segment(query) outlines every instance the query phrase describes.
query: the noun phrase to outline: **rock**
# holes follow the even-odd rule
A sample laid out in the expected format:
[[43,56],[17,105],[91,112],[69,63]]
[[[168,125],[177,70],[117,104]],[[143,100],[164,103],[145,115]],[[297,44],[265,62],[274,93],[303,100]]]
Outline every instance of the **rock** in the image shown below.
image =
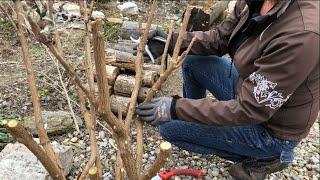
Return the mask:
[[[70,113],[65,111],[58,111],[54,112],[50,111],[42,111],[42,119],[44,127],[46,130],[48,134],[53,135],[62,134],[69,131],[74,129],[75,128],[73,119]],[[23,123],[26,128],[33,134],[36,135],[37,133],[36,127],[35,125],[34,116],[30,116],[32,117],[28,117],[24,118]],[[77,121],[79,126],[82,126],[82,122],[80,118],[76,116]]]
[[78,139],[77,137],[74,137],[70,139],[70,142],[75,143],[79,140]]
[[219,169],[217,168],[212,168],[208,170],[209,175],[210,175],[214,177],[218,176],[219,174]]
[[138,15],[139,13],[138,6],[133,2],[126,2],[121,5],[118,5],[117,7],[123,14],[132,15]]
[[94,19],[105,19],[105,16],[103,12],[99,11],[93,11],[91,17]]
[[67,2],[69,3],[65,3],[62,7],[62,10],[69,14],[69,15],[79,17],[81,16],[80,11],[80,7],[75,3]]
[[316,164],[320,163],[319,162],[319,160],[316,156],[312,156],[310,159],[311,163]]
[[[8,144],[3,150],[0,154],[0,179],[11,180],[23,179],[34,180],[44,180],[48,179],[49,175],[46,170],[40,162],[31,152],[27,147],[20,143],[16,143],[12,144]],[[58,144],[57,142],[52,142],[53,147],[55,152],[59,155],[59,159],[61,160],[61,163],[64,168],[64,175],[68,175],[71,169],[73,160],[73,152],[71,147]]]
[[98,136],[100,139],[105,139],[106,135],[104,131],[99,131]]

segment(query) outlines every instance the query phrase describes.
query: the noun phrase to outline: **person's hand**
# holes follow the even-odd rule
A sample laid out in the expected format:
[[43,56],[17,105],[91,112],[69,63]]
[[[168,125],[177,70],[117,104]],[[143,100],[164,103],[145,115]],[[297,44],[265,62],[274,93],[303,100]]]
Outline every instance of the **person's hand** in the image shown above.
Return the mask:
[[150,124],[156,126],[164,122],[171,120],[171,115],[170,108],[171,110],[171,105],[173,98],[171,97],[162,97],[153,99],[149,102],[145,102],[138,105],[136,112],[143,121],[145,121]]
[[[154,58],[155,59],[156,59],[162,55],[164,50],[165,44],[165,42],[160,41],[155,38],[156,37],[160,37],[166,40],[168,35],[164,32],[159,30],[152,30],[154,31],[150,31],[148,35],[148,39],[147,44],[151,53]],[[144,51],[144,56],[146,59],[150,59],[150,58],[146,51]],[[133,48],[135,49],[134,55],[138,54],[137,53],[137,47],[139,46],[137,46]],[[172,47],[169,47],[169,52],[171,48],[172,50]]]

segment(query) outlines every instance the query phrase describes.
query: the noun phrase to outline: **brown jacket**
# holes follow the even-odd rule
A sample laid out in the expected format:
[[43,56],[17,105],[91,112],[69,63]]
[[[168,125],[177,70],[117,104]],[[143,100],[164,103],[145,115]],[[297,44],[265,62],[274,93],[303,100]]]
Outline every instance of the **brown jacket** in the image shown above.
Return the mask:
[[[283,139],[298,141],[307,136],[310,128],[317,118],[319,109],[319,40],[319,1],[293,0],[289,6],[288,1],[279,1],[266,15],[276,15],[276,19],[260,33],[249,37],[234,53],[233,60],[240,76],[237,85],[237,98],[229,101],[219,101],[208,98],[196,100],[184,98],[177,99],[175,109],[177,118],[187,121],[216,126],[234,126],[258,124],[262,124],[276,137]],[[184,43],[182,48],[186,48],[193,36],[198,38],[190,53],[196,55],[216,55],[220,56],[228,53],[228,45],[247,20],[249,12],[245,1],[238,1],[233,13],[220,24],[216,29],[205,32],[195,32],[186,34]]]

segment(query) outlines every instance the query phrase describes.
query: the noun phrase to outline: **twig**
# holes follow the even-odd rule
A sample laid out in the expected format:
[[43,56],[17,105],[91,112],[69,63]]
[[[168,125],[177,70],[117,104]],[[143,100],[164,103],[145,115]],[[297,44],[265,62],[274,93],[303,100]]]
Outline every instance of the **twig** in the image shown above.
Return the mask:
[[150,180],[164,165],[166,163],[169,156],[172,148],[171,143],[167,142],[162,142],[160,145],[160,152],[157,157],[153,164],[152,164],[144,175],[142,179],[145,180]]
[[46,132],[43,125],[41,117],[41,108],[37,91],[35,77],[33,72],[32,65],[29,53],[29,50],[26,39],[24,35],[24,29],[23,25],[24,23],[24,19],[21,14],[23,10],[22,11],[22,6],[20,0],[15,0],[14,2],[15,4],[18,22],[18,34],[21,44],[23,55],[23,57],[25,64],[27,72],[27,76],[29,87],[31,92],[32,100],[34,108],[35,121],[38,132],[40,143],[43,147],[49,158],[47,159],[53,162],[52,167],[53,168],[49,170],[53,173],[50,175],[54,178],[61,179],[65,179],[63,169],[61,165],[59,160],[53,150]]
[[54,60],[54,59],[47,48],[44,47],[44,48],[49,55],[52,60],[56,66],[59,78],[63,91],[64,94],[66,98],[70,112],[71,112],[71,115],[74,121],[75,125],[77,131],[80,132],[79,126],[77,120],[75,116],[74,110],[73,110],[70,98],[68,94],[68,91],[65,84],[64,84],[61,72],[59,66],[58,62]]
[[90,169],[94,164],[95,163],[97,158],[99,158],[99,152],[94,129],[95,129],[94,125],[93,120],[95,120],[95,114],[90,114],[86,108],[85,105],[85,100],[84,95],[81,89],[77,86],[78,96],[79,94],[80,109],[84,117],[85,122],[87,130],[88,130],[90,141],[90,148],[91,152],[90,157],[86,165],[79,178],[80,179],[82,180],[85,179],[85,178],[88,173]]
[[10,22],[16,31],[18,30],[18,29],[14,21],[10,15],[7,11],[5,7],[1,4],[0,3],[0,8],[3,13],[4,13],[6,17]]
[[80,87],[88,98],[91,103],[96,107],[98,106],[95,98],[89,91],[82,83],[80,79],[77,74],[72,68],[65,60],[59,49],[53,45],[52,41],[48,39],[45,35],[41,33],[41,29],[40,28],[33,20],[29,15],[27,18],[32,29],[32,31],[36,38],[39,42],[44,44],[48,47],[50,51],[62,65],[71,79]]
[[172,39],[173,31],[173,21],[171,21],[169,28],[169,32],[168,37],[167,37],[165,46],[161,61],[160,70],[160,74],[163,74],[165,70],[166,64],[165,66],[168,51],[171,39]]

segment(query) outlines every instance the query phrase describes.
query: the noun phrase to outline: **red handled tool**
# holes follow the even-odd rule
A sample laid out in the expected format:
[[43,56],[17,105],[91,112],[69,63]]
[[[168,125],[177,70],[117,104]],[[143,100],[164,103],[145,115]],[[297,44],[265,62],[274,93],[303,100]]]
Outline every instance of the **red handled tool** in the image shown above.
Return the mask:
[[195,177],[195,178],[200,179],[204,176],[206,175],[200,170],[192,168],[184,168],[178,169],[174,168],[166,171],[162,171],[157,174],[158,175],[154,177],[150,180],[168,180],[173,177],[176,176],[183,175]]

